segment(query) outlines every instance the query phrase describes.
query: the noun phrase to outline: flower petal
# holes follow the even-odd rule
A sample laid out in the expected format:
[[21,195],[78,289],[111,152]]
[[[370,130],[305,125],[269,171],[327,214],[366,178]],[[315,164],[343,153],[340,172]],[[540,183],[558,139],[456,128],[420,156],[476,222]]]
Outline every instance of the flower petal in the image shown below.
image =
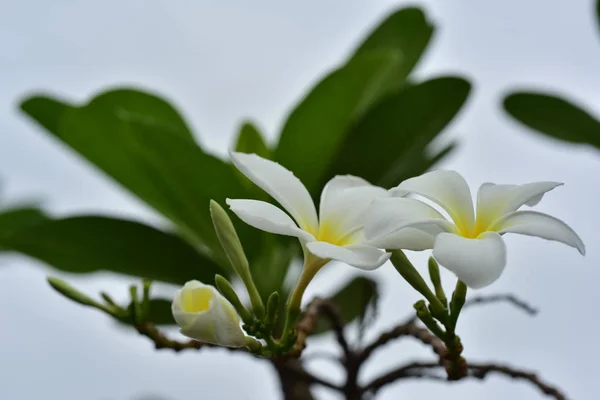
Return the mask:
[[371,246],[356,244],[343,247],[326,242],[315,241],[306,244],[309,251],[316,256],[325,259],[337,260],[358,268],[366,270],[372,270],[377,268],[384,264],[390,257],[392,253],[387,253]]
[[283,211],[277,207],[269,203],[261,201],[253,200],[226,199],[226,203],[229,205],[231,210],[242,220],[253,227],[272,233],[289,236],[294,236],[303,241],[312,241],[316,239],[309,233],[297,227],[293,220]]
[[331,179],[325,186],[321,195],[320,208],[320,236],[334,237],[339,238],[343,237],[349,233],[355,231],[363,226],[366,212],[370,205],[375,199],[388,196],[388,191],[380,187],[372,185],[364,179],[353,176],[348,175],[344,176],[337,176]]
[[442,232],[454,232],[456,229],[453,224],[445,219],[442,214],[430,206],[418,200],[409,198],[387,198],[375,200],[367,212],[365,226],[365,234],[368,244],[378,247],[393,249],[424,250],[432,247],[435,235]]
[[436,238],[433,250],[433,256],[440,264],[452,272],[469,287],[477,289],[489,285],[499,278],[506,264],[506,247],[500,235],[494,232],[485,232],[476,239],[465,238],[451,233],[441,233]]
[[230,156],[233,163],[242,173],[254,183],[274,198],[284,209],[288,211],[302,229],[312,233],[316,233],[318,228],[318,222],[316,210],[310,194],[302,183],[293,173],[277,163],[260,157],[255,154],[248,154],[236,152],[230,152]]
[[394,191],[400,194],[407,192],[419,195],[428,199],[436,203],[444,209],[450,216],[462,232],[470,232],[474,223],[474,214],[472,197],[468,186],[463,177],[455,171],[441,170],[437,170],[429,172],[417,177],[411,178],[400,183]]
[[421,229],[410,227],[408,228],[404,228],[389,234],[380,236],[366,242],[366,244],[380,248],[389,249],[402,249],[416,251],[420,251],[433,248],[435,239],[435,235]]
[[573,247],[577,249],[582,255],[585,255],[585,246],[582,240],[573,229],[569,227],[566,223],[556,218],[544,213],[526,210],[528,211],[516,211],[508,214],[493,224],[489,229],[495,231],[501,234],[506,233],[517,233],[531,236],[535,236],[549,240],[558,241]]
[[477,196],[477,219],[476,223],[479,230],[483,231],[497,219],[508,213],[518,210],[522,205],[534,206],[540,201],[545,193],[557,187],[562,185],[562,183],[554,182],[535,182],[521,185],[512,185],[485,183],[480,186]]

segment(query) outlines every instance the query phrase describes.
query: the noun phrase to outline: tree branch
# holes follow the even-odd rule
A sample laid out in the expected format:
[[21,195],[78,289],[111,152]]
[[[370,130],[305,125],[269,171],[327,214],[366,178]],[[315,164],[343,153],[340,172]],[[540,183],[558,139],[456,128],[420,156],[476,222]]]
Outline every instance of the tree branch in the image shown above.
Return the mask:
[[505,302],[510,304],[530,315],[535,316],[539,311],[538,309],[530,305],[524,301],[511,294],[496,294],[498,295],[483,296],[473,297],[467,300],[463,308],[465,308],[476,305],[483,305],[493,303],[501,302]]
[[204,347],[216,347],[213,345],[191,340],[183,342],[170,339],[153,324],[149,322],[145,322],[134,326],[138,332],[138,333],[150,339],[154,343],[156,350],[165,349],[170,349],[177,352],[188,349],[197,350]]
[[567,400],[566,395],[562,393],[559,389],[544,382],[534,373],[521,370],[501,364],[483,364],[469,363],[470,376],[479,379],[483,379],[491,372],[499,373],[515,379],[522,379],[527,381],[535,386],[545,394],[553,397],[557,400]]
[[296,326],[297,340],[289,355],[292,357],[299,357],[306,346],[306,341],[309,335],[314,331],[321,316],[325,316],[329,319],[338,341],[345,355],[350,351],[349,346],[344,334],[344,324],[342,318],[336,305],[325,299],[315,298],[309,303]]
[[364,348],[360,355],[361,362],[366,361],[374,351],[390,342],[390,341],[401,337],[408,336],[418,339],[423,343],[432,347],[432,349],[441,359],[446,353],[446,351],[444,343],[427,329],[420,327],[413,323],[409,323],[396,326],[390,330],[381,334],[374,342]]
[[[500,364],[488,363],[486,364],[468,363],[468,375],[464,378],[469,377],[484,380],[489,373],[498,373],[516,379],[522,379],[527,381],[536,387],[543,393],[557,400],[567,400],[567,396],[557,388],[542,381],[536,374]],[[440,363],[430,362],[411,362],[386,373],[364,386],[363,391],[368,392],[375,393],[383,387],[400,379],[413,378],[417,379],[422,378],[438,380],[445,380],[449,382],[454,382],[438,375],[434,375],[424,371],[443,367]]]

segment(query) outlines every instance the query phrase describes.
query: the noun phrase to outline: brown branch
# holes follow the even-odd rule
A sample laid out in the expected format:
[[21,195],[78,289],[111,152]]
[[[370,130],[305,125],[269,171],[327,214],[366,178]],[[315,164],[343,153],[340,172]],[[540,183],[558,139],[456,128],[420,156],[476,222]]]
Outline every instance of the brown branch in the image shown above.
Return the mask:
[[[566,395],[562,393],[559,389],[544,382],[534,373],[521,370],[504,365],[490,363],[486,364],[468,363],[468,375],[458,380],[470,377],[482,380],[486,378],[489,373],[498,373],[516,379],[522,379],[527,381],[538,388],[541,392],[558,400],[567,400]],[[423,378],[439,380],[453,381],[437,375],[433,375],[423,371],[442,367],[441,363],[429,362],[411,362],[386,373],[364,386],[363,391],[368,392],[375,393],[386,385],[401,379],[412,378]]]
[[274,361],[275,367],[293,376],[298,380],[305,383],[312,384],[318,384],[323,386],[340,392],[342,388],[330,382],[313,375],[304,369],[301,364],[299,364],[297,360],[288,360],[286,361]]
[[476,305],[483,305],[493,303],[502,302],[506,302],[512,305],[530,315],[534,316],[540,311],[534,307],[522,300],[511,294],[498,294],[496,295],[473,297],[467,300],[463,308],[465,308]]
[[308,337],[315,329],[321,316],[325,316],[329,319],[338,341],[346,355],[350,350],[343,331],[344,325],[342,318],[336,305],[325,299],[315,298],[309,303],[296,326],[297,338],[296,343],[289,354],[292,357],[299,357],[306,346],[306,341]]
[[148,338],[153,342],[157,350],[164,349],[170,349],[176,352],[188,349],[197,350],[204,347],[216,347],[213,345],[191,340],[183,342],[170,339],[163,333],[153,324],[147,321],[146,323],[142,323],[135,326],[136,330],[142,335]]
[[441,358],[446,354],[446,349],[444,343],[427,329],[418,326],[413,323],[398,325],[390,330],[381,334],[374,342],[364,348],[360,355],[361,362],[363,362],[371,356],[374,351],[383,346],[392,340],[402,337],[408,336],[418,339],[423,343],[432,347],[433,351]]
[[534,373],[520,370],[505,365],[495,364],[477,364],[471,363],[468,365],[470,372],[470,376],[479,379],[483,379],[491,372],[499,373],[515,379],[522,379],[527,381],[535,386],[545,394],[553,397],[557,400],[567,400],[566,395],[562,393],[559,389],[544,382]]
[[362,391],[375,393],[384,386],[398,380],[411,377],[418,378],[419,370],[436,368],[441,367],[441,363],[429,362],[411,362],[395,369],[375,379],[363,387]]

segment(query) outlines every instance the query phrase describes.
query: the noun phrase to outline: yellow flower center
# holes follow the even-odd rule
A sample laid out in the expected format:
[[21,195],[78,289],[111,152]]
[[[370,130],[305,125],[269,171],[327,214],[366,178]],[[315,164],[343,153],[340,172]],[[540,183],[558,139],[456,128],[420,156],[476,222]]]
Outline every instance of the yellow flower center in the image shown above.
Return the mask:
[[318,241],[330,243],[339,246],[344,246],[352,243],[352,232],[340,233],[338,227],[331,223],[327,221],[322,221],[319,227],[318,235],[315,235]]
[[213,291],[209,288],[199,288],[195,289],[189,290],[183,292],[181,296],[181,305],[183,312],[196,313],[207,311],[210,307],[210,304],[213,297]]

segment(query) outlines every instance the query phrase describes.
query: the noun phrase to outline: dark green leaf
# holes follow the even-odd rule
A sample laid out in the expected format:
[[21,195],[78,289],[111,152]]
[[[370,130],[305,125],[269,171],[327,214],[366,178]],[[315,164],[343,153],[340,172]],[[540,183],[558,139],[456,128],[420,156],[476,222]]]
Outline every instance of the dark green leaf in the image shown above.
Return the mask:
[[27,229],[22,229],[1,240],[4,247],[24,254],[45,262],[60,270],[75,273],[88,273],[100,271],[107,271],[176,284],[182,284],[189,280],[195,279],[212,284],[215,274],[222,270],[211,260],[201,255],[185,242],[178,237],[136,222],[95,216],[82,216],[39,223]]
[[147,320],[157,325],[171,325],[175,324],[171,309],[171,305],[172,301],[167,299],[154,298],[150,300],[149,314]]
[[47,130],[51,132],[56,132],[59,130],[61,121],[64,114],[71,106],[61,100],[43,95],[29,97],[20,104],[20,109]]
[[440,157],[432,157],[427,154],[427,148],[430,143],[457,114],[465,102],[470,91],[470,85],[466,80],[456,77],[441,77],[412,86],[408,86],[385,98],[371,109],[366,114],[351,130],[342,146],[336,159],[327,175],[350,174],[360,176],[375,184],[387,187],[397,184],[405,179],[425,172]]
[[[340,311],[343,321],[347,324],[357,319],[363,319],[369,305],[377,300],[378,296],[377,285],[375,281],[364,277],[356,277],[329,299],[337,305]],[[330,325],[328,321],[322,318],[319,322],[313,334],[318,334],[326,332],[330,329]]]
[[244,153],[254,153],[264,158],[271,159],[271,153],[262,136],[256,127],[251,122],[245,122],[241,127],[236,142],[236,151]]
[[89,106],[94,109],[103,109],[112,114],[120,118],[127,120],[137,120],[152,125],[162,126],[179,136],[194,141],[194,137],[184,119],[174,107],[166,100],[161,98],[154,94],[137,89],[135,88],[120,88],[110,89],[99,94],[90,101]]
[[356,58],[344,66],[331,73],[318,83],[315,87],[290,114],[284,126],[274,158],[295,173],[313,195],[320,190],[318,186],[327,170],[329,162],[337,153],[344,140],[349,127],[385,92],[387,79],[395,72],[400,62],[394,51],[376,51],[367,53]]
[[17,207],[4,210],[0,210],[0,248],[2,248],[1,239],[8,237],[18,231],[49,220],[49,217],[41,210],[37,208],[28,206],[26,207]]
[[274,235],[266,235],[262,238],[261,247],[262,251],[252,261],[250,266],[252,274],[258,290],[262,297],[266,301],[271,293],[280,289],[289,268],[292,258],[298,252],[297,238],[278,237]]
[[383,21],[369,34],[367,38],[357,49],[353,57],[355,57],[369,51],[387,49],[396,50],[401,57],[401,62],[393,77],[395,86],[404,82],[419,60],[424,52],[434,32],[434,26],[428,22],[423,11],[417,8],[410,7],[408,8],[403,8],[390,15]]
[[[176,112],[169,112],[169,106],[146,94],[134,94],[130,91],[103,94],[86,106],[67,109],[63,114],[58,128],[49,131],[143,200],[177,224],[183,232],[196,245],[207,246],[206,252],[212,252],[221,260],[222,252],[213,230],[208,210],[209,199],[214,199],[221,202],[227,197],[242,197],[245,192],[230,165],[206,153],[174,127],[178,120]],[[132,108],[133,98],[141,98],[156,106],[156,115],[171,123],[155,124],[151,118],[131,118],[119,111],[106,106],[117,102],[107,101],[117,96],[128,109],[137,114],[140,109]],[[33,98],[25,102],[22,108],[26,112],[31,109],[30,105],[39,103],[41,99]],[[178,128],[183,129],[184,123],[180,120]],[[37,114],[30,116],[37,118]]]
[[527,92],[517,92],[509,95],[504,99],[504,108],[511,116],[531,128],[554,138],[574,143],[583,143],[590,144],[600,149],[600,122],[583,109],[553,94],[546,94]]

